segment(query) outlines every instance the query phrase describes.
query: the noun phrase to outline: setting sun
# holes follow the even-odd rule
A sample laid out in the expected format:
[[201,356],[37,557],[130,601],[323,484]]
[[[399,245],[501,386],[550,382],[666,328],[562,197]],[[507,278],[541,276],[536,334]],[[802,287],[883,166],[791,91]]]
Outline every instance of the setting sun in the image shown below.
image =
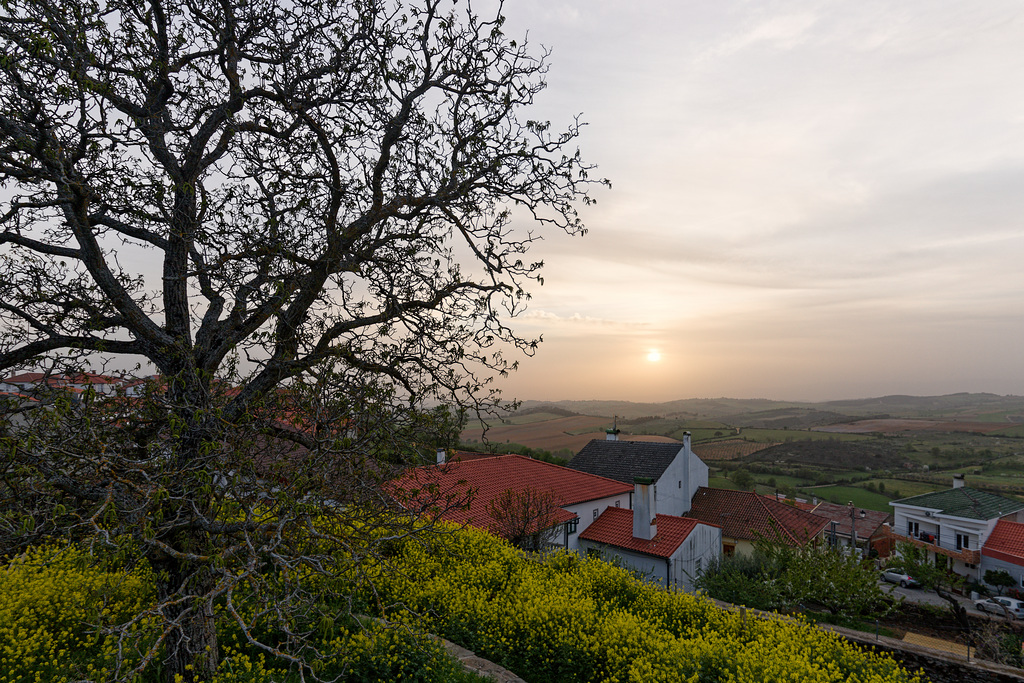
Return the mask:
[[647,354],[646,358],[650,362],[657,362],[661,360],[661,355],[659,351],[655,349],[651,349]]

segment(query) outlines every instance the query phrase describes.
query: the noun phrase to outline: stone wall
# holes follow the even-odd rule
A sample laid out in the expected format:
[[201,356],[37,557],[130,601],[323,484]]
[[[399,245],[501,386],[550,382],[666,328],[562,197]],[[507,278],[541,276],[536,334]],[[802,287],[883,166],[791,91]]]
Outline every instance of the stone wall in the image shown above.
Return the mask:
[[865,647],[890,654],[906,668],[912,671],[923,670],[927,678],[935,683],[1024,683],[1024,671],[1015,668],[997,664],[964,656],[919,646],[900,640],[828,625],[820,625],[823,629],[832,631],[852,642]]

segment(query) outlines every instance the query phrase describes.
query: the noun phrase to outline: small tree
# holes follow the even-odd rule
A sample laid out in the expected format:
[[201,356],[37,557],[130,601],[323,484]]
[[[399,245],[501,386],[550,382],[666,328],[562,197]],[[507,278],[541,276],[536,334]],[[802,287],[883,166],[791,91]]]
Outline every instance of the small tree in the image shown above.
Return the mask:
[[987,570],[983,577],[985,583],[996,588],[999,595],[1002,595],[1004,589],[1016,586],[1016,581],[1006,570]]
[[754,483],[754,478],[752,474],[746,470],[742,469],[739,469],[732,473],[731,478],[734,484],[745,490],[749,490]]
[[517,547],[532,552],[540,550],[549,542],[553,529],[558,522],[558,513],[561,508],[552,492],[528,487],[520,490],[507,489],[487,503],[487,511],[497,524],[496,531]]
[[928,557],[928,549],[909,543],[898,543],[895,554],[903,569],[921,584],[923,588],[934,590],[938,596],[947,601],[950,611],[965,632],[970,630],[970,625],[965,608],[960,604],[953,592],[954,589],[962,589],[966,583],[966,578],[940,565]]

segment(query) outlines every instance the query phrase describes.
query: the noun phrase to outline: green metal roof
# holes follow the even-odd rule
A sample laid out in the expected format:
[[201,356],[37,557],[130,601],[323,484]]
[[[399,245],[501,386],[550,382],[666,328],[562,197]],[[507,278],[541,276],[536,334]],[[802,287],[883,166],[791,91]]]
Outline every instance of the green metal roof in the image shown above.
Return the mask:
[[928,493],[893,501],[895,503],[940,510],[943,514],[972,519],[985,520],[994,519],[1024,509],[1024,503],[1001,496],[967,487],[963,487]]

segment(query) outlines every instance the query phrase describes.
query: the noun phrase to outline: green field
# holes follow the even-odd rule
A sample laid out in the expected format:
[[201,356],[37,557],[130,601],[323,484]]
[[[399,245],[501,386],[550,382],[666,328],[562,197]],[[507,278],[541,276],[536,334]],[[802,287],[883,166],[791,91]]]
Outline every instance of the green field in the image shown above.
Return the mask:
[[879,511],[892,512],[893,508],[889,506],[890,498],[883,494],[873,493],[859,487],[843,486],[805,488],[801,490],[802,495],[808,497],[814,496],[838,504],[845,505],[849,501],[853,501],[855,506]]
[[776,487],[791,486],[797,488],[813,484],[813,480],[802,477],[788,475],[754,474],[755,477],[759,484],[763,484],[766,486],[769,479],[774,479],[776,483]]
[[884,484],[887,493],[899,492],[901,498],[919,495],[946,488],[938,485],[924,482],[913,481],[894,479],[883,478],[879,479],[871,479],[864,482],[865,484],[870,482],[876,485]]
[[[1024,425],[1014,425],[998,431],[992,432],[988,432],[990,436],[1023,437],[1024,437]],[[1021,447],[1024,447],[1023,443]]]
[[710,476],[708,484],[709,488],[727,489],[734,490],[742,490],[730,480],[724,477],[718,476]]

